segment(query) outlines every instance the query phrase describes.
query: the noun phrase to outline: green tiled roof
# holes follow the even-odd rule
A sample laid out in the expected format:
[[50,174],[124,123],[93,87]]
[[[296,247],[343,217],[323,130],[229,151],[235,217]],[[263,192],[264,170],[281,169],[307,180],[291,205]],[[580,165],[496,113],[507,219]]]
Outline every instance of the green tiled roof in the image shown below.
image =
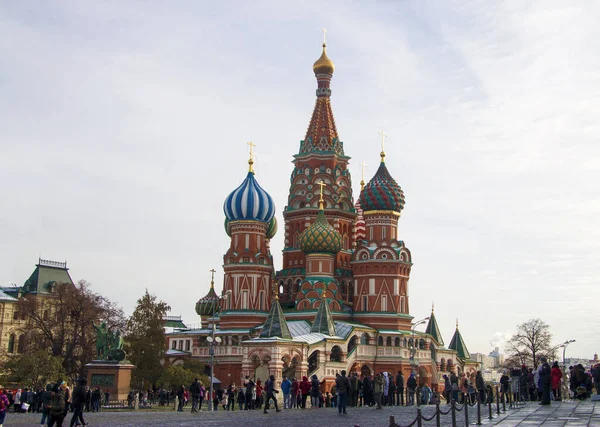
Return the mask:
[[270,311],[259,336],[259,338],[273,338],[277,337],[285,339],[292,339],[289,329],[279,302],[279,298],[275,298],[272,304]]
[[431,335],[432,337],[438,344],[439,345],[443,346],[444,342],[437,323],[433,310],[432,310],[427,328],[425,332],[427,334]]
[[175,321],[167,320],[164,325],[164,327],[168,327],[177,328],[186,329],[186,325],[181,321]]
[[325,335],[333,336],[337,335],[336,334],[335,326],[328,306],[327,300],[323,298],[316,314],[315,318],[311,327],[311,333],[321,333]]
[[448,348],[457,352],[459,358],[465,360],[470,358],[470,354],[468,350],[460,332],[457,325],[455,333],[448,347]]
[[74,284],[70,276],[66,267],[66,263],[50,261],[40,259],[33,273],[25,283],[23,287],[23,293],[50,293],[52,290],[52,285],[56,283],[63,283]]

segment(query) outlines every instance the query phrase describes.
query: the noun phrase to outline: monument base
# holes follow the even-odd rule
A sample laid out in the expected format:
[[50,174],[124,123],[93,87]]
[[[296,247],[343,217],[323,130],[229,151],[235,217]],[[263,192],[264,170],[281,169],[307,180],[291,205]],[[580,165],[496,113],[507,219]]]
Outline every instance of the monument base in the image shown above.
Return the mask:
[[85,365],[87,374],[87,382],[90,389],[94,390],[99,386],[103,397],[105,392],[110,392],[110,401],[120,401],[127,400],[127,396],[130,391],[131,375],[134,365],[102,360],[95,360]]

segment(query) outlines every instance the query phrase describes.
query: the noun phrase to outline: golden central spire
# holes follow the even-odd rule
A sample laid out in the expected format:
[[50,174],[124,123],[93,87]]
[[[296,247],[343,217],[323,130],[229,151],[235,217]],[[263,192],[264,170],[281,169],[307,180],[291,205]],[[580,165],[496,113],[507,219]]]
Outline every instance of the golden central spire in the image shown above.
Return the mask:
[[249,146],[250,156],[248,161],[249,167],[249,172],[255,173],[254,172],[253,166],[254,162],[254,152],[253,148],[257,145],[252,142],[248,142],[247,145]]

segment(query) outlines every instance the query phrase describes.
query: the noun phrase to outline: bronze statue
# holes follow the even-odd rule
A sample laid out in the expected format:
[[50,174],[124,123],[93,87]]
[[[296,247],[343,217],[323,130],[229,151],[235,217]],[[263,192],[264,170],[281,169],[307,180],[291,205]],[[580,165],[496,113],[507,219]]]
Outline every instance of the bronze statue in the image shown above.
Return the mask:
[[119,330],[113,331],[114,332],[109,331],[105,321],[98,326],[93,321],[92,324],[96,331],[96,344],[97,356],[99,360],[108,360],[121,361],[125,359],[125,353],[123,350],[123,339]]

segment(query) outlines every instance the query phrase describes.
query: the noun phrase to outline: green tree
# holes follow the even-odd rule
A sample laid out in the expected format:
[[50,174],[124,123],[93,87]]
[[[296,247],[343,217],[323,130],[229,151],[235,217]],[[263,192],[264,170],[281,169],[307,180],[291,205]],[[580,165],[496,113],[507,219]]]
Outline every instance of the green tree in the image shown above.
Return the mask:
[[37,390],[49,383],[55,383],[58,378],[63,378],[65,374],[63,366],[63,357],[53,356],[46,350],[34,350],[36,351],[26,352],[10,358],[4,365],[4,372],[2,376],[3,380],[7,382],[16,383],[28,387],[32,387]]
[[171,308],[165,302],[157,300],[157,296],[149,294],[147,289],[145,293],[137,302],[137,306],[127,323],[127,330],[126,341],[128,345],[127,350],[130,360],[135,366],[132,375],[132,387],[143,390],[151,386],[155,386],[163,371],[161,363],[165,352],[165,346],[164,317]]
[[166,389],[170,389],[177,388],[183,385],[187,388],[191,385],[194,379],[197,378],[205,385],[207,385],[209,380],[207,376],[193,370],[187,369],[183,366],[170,366],[164,370],[157,382],[157,385]]
[[551,344],[552,335],[548,325],[540,319],[531,319],[517,326],[517,333],[512,336],[507,345],[507,359],[505,363],[509,367],[523,364],[537,368],[539,364],[539,359],[543,356],[552,358],[554,350]]

